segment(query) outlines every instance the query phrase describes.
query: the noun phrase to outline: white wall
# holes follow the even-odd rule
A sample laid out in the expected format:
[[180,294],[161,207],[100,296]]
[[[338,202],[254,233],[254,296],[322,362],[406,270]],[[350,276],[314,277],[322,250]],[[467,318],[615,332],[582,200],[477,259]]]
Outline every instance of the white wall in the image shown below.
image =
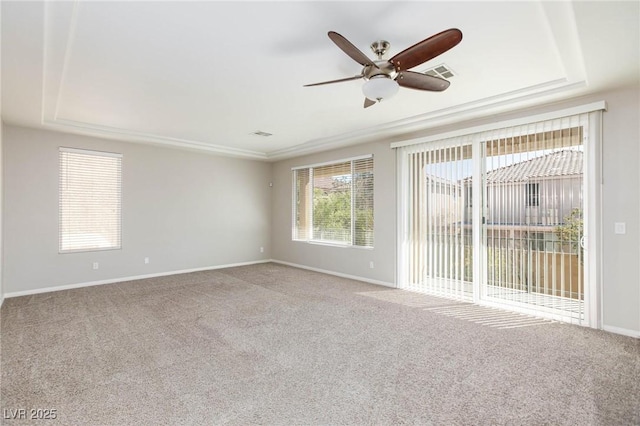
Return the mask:
[[[355,146],[278,162],[274,163],[273,172],[274,185],[273,189],[272,236],[272,247],[273,259],[281,261],[342,274],[350,275],[391,285],[395,282],[395,248],[396,244],[395,221],[395,154],[386,141]],[[337,247],[296,241],[292,241],[292,179],[291,168],[293,167],[338,160],[366,154],[374,154],[374,249],[351,247]],[[370,261],[374,261],[374,269],[370,268]]]
[[[121,142],[5,125],[4,141],[4,240],[5,244],[4,259],[5,293],[9,295],[47,288],[151,274],[265,260],[270,258],[271,197],[269,183],[271,179],[271,165],[263,162],[230,158],[148,145]],[[58,254],[58,150],[61,146],[123,153],[122,250]],[[99,262],[99,270],[92,270],[92,262]],[[150,264],[144,264],[145,256],[150,258]]]
[[[395,284],[396,208],[395,155],[389,148],[390,141],[381,141],[299,158],[284,160],[274,164],[273,173],[275,184],[273,210],[273,258],[279,260]],[[638,267],[640,232],[640,194],[636,186],[640,179],[640,126],[640,89],[635,87],[612,91],[515,112],[404,135],[392,141],[407,140],[509,119],[529,116],[603,100],[608,103],[608,111],[603,114],[602,169],[603,180],[602,193],[603,216],[598,218],[602,228],[602,280],[603,320],[605,329],[640,336],[640,271]],[[291,167],[336,159],[375,152],[375,250],[371,252],[314,245],[291,241]],[[614,234],[614,222],[626,222],[626,235]],[[375,260],[376,269],[368,269],[369,258]]]

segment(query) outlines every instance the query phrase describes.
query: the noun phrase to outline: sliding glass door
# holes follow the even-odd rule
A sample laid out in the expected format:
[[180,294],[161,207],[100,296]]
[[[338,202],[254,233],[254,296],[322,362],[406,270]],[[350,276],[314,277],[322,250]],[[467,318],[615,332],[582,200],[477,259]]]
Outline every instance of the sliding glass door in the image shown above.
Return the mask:
[[[595,277],[594,256],[589,256],[586,243],[588,229],[595,230],[594,223],[589,224],[589,212],[595,211],[594,177],[588,174],[596,169],[588,165],[596,150],[586,144],[596,134],[597,117],[583,114],[398,147],[399,209],[399,264],[398,283],[401,288],[544,315],[573,322],[589,323],[585,310],[597,309],[596,286],[589,284],[589,276]],[[591,190],[587,190],[587,182],[591,182]]]
[[405,278],[406,288],[443,296],[470,300],[473,295],[472,285],[473,279],[472,221],[473,217],[469,210],[472,195],[465,183],[472,172],[472,145],[462,140],[453,140],[408,151],[403,158],[403,168],[407,185],[404,201],[407,207],[405,227],[402,231],[406,237],[403,245],[406,265]]
[[585,154],[583,142],[587,121],[578,116],[565,119],[525,125],[481,134],[479,138],[482,146],[482,180],[480,184],[484,197],[482,232],[484,239],[481,249],[484,253],[484,278],[481,283],[481,298],[496,303],[507,304],[526,309],[560,314],[566,317],[580,320],[584,319],[584,190]]

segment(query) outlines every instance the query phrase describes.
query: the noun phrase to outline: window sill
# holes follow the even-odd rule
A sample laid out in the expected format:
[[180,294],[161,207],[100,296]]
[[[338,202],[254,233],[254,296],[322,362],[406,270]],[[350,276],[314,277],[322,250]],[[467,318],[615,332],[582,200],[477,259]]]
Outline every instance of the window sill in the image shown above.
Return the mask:
[[346,244],[333,243],[320,241],[297,240],[294,239],[293,242],[309,244],[310,245],[314,245],[331,247],[342,248],[340,249],[353,248],[363,250],[373,250],[375,247],[361,246]]

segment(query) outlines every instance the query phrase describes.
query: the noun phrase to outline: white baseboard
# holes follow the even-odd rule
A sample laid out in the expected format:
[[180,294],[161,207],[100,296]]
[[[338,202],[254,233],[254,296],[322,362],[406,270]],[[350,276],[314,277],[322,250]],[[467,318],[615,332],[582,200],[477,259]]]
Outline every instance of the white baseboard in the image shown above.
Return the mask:
[[611,326],[604,325],[603,328],[604,331],[610,332],[640,339],[640,331]]
[[299,264],[272,259],[271,262],[313,271],[327,274],[349,279],[360,281],[392,288],[396,288],[395,284],[382,281],[378,280],[371,279],[359,276],[351,275],[333,271],[317,268]]
[[171,271],[133,276],[115,278],[111,279],[87,282],[59,286],[14,292],[6,293],[3,298],[16,297],[44,293],[73,289],[120,282],[172,275],[211,270],[242,266],[265,263],[268,263],[272,261],[270,258],[265,260],[253,261],[213,266],[180,270]]

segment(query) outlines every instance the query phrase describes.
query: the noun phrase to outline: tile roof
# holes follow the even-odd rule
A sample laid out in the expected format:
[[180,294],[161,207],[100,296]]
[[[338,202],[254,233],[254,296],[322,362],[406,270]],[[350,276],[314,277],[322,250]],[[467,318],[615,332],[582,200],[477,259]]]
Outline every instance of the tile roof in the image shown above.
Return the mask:
[[576,150],[564,150],[554,152],[538,157],[532,159],[496,169],[487,173],[487,183],[521,182],[536,178],[578,175],[583,173],[583,152]]

